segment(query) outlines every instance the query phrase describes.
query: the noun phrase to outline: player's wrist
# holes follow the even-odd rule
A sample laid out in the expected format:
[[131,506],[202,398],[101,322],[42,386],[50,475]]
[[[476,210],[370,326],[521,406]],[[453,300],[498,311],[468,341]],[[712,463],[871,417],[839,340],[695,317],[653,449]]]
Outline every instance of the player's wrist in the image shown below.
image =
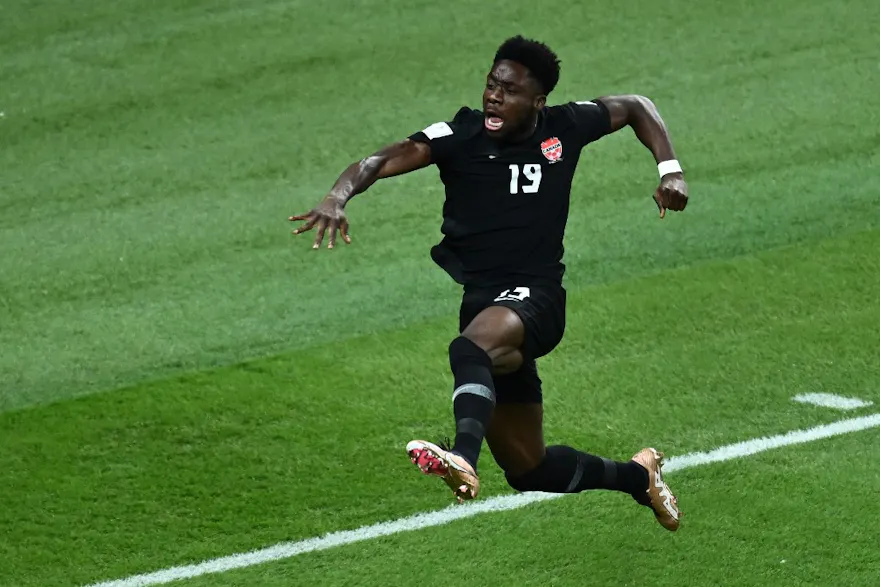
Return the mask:
[[324,201],[328,204],[342,208],[344,207],[350,197],[343,194],[331,192],[326,196]]
[[679,162],[677,159],[670,159],[658,163],[657,168],[661,179],[668,175],[675,174],[681,175],[683,171]]

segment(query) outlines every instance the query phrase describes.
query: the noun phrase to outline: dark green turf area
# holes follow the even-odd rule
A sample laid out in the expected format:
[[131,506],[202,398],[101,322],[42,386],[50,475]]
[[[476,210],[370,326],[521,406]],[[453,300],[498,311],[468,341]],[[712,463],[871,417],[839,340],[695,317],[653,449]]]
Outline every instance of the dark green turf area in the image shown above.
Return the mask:
[[[688,210],[660,221],[650,197],[658,181],[651,156],[627,130],[588,147],[575,181],[567,243],[568,333],[560,348],[544,361],[548,438],[622,459],[649,442],[673,455],[840,419],[838,412],[790,402],[795,393],[823,391],[879,401],[880,265],[880,95],[877,91],[880,4],[866,0],[573,3],[555,6],[521,2],[230,2],[226,0],[77,2],[11,0],[0,4],[0,496],[0,586],[72,585],[152,570],[444,507],[448,495],[410,470],[401,448],[411,438],[451,432],[446,346],[455,329],[459,289],[428,259],[428,248],[438,240],[442,187],[433,168],[378,184],[348,207],[354,244],[334,251],[310,251],[310,237],[290,237],[287,216],[313,206],[349,162],[479,101],[484,76],[497,43],[518,31],[544,39],[560,53],[564,71],[553,102],[635,91],[652,97],[666,118],[692,191]],[[404,549],[423,557],[445,546],[457,557],[479,538],[489,564],[452,567],[486,584],[577,585],[584,567],[596,568],[598,584],[870,585],[878,559],[869,539],[877,480],[865,447],[878,441],[874,431],[675,475],[689,519],[686,532],[668,538],[614,496],[587,495],[195,582],[207,585],[256,584],[367,585],[408,581]],[[498,469],[487,459],[482,471],[486,496],[508,492]]]

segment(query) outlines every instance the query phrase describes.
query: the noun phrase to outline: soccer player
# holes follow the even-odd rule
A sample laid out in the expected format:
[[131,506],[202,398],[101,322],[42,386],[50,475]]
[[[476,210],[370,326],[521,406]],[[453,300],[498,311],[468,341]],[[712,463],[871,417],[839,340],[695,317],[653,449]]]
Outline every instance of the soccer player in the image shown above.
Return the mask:
[[680,510],[661,473],[663,454],[646,447],[622,463],[567,447],[544,445],[542,391],[535,360],[551,352],[564,335],[566,293],[563,286],[563,236],[569,210],[571,183],[583,146],[628,126],[656,158],[661,182],[653,197],[662,219],[668,210],[683,211],[688,201],[687,187],[663,121],[651,100],[637,95],[612,96],[548,107],[545,102],[559,80],[560,60],[545,44],[518,36],[505,41],[497,52],[482,96],[482,111],[462,107],[450,122],[438,122],[347,167],[328,194],[313,210],[289,219],[304,222],[292,234],[316,230],[313,248],[318,249],[326,236],[332,250],[339,234],[344,242],[351,243],[344,206],[376,181],[436,164],[446,189],[441,242],[431,250],[432,259],[463,287],[459,333],[449,346],[449,359],[454,381],[452,400],[456,434],[451,448],[416,439],[407,444],[406,451],[422,472],[441,477],[459,500],[472,499],[480,492],[477,463],[484,438],[512,489],[572,494],[591,489],[615,490],[631,495],[638,503],[651,508],[661,526],[674,531],[679,527]]

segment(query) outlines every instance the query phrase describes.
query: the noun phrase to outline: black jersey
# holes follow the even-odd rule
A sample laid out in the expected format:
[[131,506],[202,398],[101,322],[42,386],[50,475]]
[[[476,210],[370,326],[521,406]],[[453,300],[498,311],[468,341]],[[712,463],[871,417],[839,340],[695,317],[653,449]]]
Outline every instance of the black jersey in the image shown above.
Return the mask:
[[443,207],[442,242],[431,250],[432,258],[458,282],[465,285],[490,286],[520,283],[561,282],[563,274],[563,238],[569,210],[570,188],[582,147],[610,132],[610,116],[604,104],[597,100],[546,107],[540,112],[536,130],[530,138],[516,144],[502,143],[490,137],[484,129],[484,114],[479,111],[463,107],[451,121],[436,123],[408,138],[430,144],[432,161],[436,164],[445,187],[446,199]]

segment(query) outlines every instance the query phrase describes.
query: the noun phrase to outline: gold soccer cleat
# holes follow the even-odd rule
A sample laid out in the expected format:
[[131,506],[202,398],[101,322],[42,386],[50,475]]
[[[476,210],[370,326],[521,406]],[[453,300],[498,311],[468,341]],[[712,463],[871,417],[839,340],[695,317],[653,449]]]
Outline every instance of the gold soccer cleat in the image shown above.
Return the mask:
[[646,469],[648,473],[648,484],[647,495],[652,509],[659,523],[668,530],[675,531],[679,528],[681,512],[678,507],[677,500],[668,486],[663,480],[661,470],[663,462],[663,453],[657,451],[653,448],[644,448],[633,456],[632,460]]
[[480,491],[479,479],[473,467],[462,457],[430,442],[419,440],[413,440],[407,444],[406,450],[411,460],[424,474],[442,477],[444,481],[452,490],[459,502],[474,499]]

